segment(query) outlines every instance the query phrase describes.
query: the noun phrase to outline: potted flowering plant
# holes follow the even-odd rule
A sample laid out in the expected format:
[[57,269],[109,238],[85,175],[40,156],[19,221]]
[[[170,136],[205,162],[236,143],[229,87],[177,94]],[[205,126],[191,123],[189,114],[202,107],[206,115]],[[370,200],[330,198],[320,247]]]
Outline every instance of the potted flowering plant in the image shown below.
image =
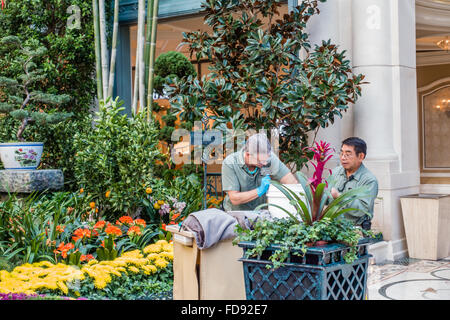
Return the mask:
[[[322,141],[313,147],[314,157],[310,164],[316,169],[311,180],[299,172],[297,176],[304,190],[304,194],[297,194],[278,182],[270,182],[285,195],[296,211],[290,212],[280,206],[276,206],[287,214],[289,218],[255,221],[252,230],[237,227],[238,238],[234,241],[245,250],[243,259],[247,299],[363,299],[365,295],[367,277],[368,255],[367,249],[368,241],[364,236],[372,235],[371,233],[353,225],[350,221],[339,218],[343,213],[356,209],[346,207],[355,199],[368,196],[367,188],[361,187],[343,193],[336,199],[332,198],[323,175],[327,161],[332,157],[330,145]],[[258,209],[273,204],[262,204]]]
[[24,131],[28,125],[33,124],[40,126],[50,124],[55,124],[65,120],[72,116],[72,113],[58,112],[50,107],[54,108],[71,101],[71,96],[64,94],[45,93],[39,90],[40,84],[45,80],[46,76],[44,70],[37,67],[36,59],[42,56],[46,53],[46,48],[42,46],[36,41],[31,40],[24,46],[17,36],[8,36],[0,39],[0,45],[11,50],[16,54],[12,63],[20,68],[23,73],[12,78],[0,77],[0,115],[8,116],[20,122],[16,135],[17,141],[12,142],[0,143],[0,156],[5,169],[36,169],[39,164],[43,149],[43,142],[25,142],[23,135]]

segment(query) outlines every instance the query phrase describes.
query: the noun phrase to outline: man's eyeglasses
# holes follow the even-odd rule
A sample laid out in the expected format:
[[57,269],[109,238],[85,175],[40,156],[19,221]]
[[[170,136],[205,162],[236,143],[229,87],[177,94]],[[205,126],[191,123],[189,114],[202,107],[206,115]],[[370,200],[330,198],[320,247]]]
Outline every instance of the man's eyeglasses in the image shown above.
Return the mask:
[[355,154],[348,152],[341,152],[337,154],[340,158],[344,158],[349,159],[355,156],[353,155]]

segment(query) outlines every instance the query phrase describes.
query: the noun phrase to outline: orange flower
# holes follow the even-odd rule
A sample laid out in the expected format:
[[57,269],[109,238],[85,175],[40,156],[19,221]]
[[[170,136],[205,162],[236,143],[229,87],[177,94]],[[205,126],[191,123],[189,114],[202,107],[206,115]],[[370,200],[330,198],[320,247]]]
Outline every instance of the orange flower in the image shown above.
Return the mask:
[[119,218],[119,222],[125,224],[131,224],[133,223],[133,219],[129,216],[125,216],[127,215],[123,216]]
[[128,229],[127,234],[127,235],[131,235],[132,236],[136,235],[140,235],[142,234],[141,230],[139,226],[132,226]]
[[141,227],[145,228],[146,224],[145,220],[141,219],[135,219],[134,222],[134,224],[141,226]]
[[87,261],[94,259],[94,256],[90,254],[86,255],[81,255],[80,258],[80,262]]
[[178,214],[174,214],[171,219],[173,221],[175,221],[180,215],[180,213],[176,213]]
[[108,198],[110,197],[111,191],[109,190],[105,193],[105,197]]
[[166,224],[163,223],[162,225],[162,229],[165,231],[167,231],[166,228]]
[[122,235],[122,231],[117,227],[110,225],[108,225],[105,230],[106,234],[110,235],[114,235],[118,236]]
[[94,209],[95,207],[95,202],[90,202],[89,206],[90,206],[91,209]]
[[102,220],[98,221],[94,226],[93,229],[101,229],[105,227],[106,223],[104,220]]
[[56,231],[61,233],[64,232],[65,228],[65,226],[59,225],[57,226],[56,227]]
[[79,192],[80,192],[81,195],[84,191],[84,189],[82,187]]
[[[63,258],[66,258],[67,256],[67,252],[72,249],[74,248],[74,247],[73,243],[69,243],[65,245],[64,242],[61,242],[56,250],[52,251],[56,254],[61,254]],[[76,252],[78,249],[75,251]]]
[[78,241],[80,239],[86,238],[90,238],[91,236],[91,231],[88,229],[82,229],[80,228],[74,231],[74,236],[72,238],[73,241]]
[[152,188],[148,187],[147,189],[146,187],[146,192],[147,194],[151,194],[152,192]]

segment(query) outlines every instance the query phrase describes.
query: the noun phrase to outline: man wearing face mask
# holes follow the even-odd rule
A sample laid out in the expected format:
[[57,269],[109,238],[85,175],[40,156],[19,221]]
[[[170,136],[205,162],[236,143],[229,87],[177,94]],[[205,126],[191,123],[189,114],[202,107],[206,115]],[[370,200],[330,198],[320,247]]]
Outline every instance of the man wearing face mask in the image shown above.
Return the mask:
[[[225,211],[242,211],[253,210],[259,205],[267,202],[266,193],[269,189],[271,178],[283,184],[298,184],[297,179],[272,151],[270,143],[265,134],[255,134],[248,138],[244,148],[226,157],[222,164],[222,190],[227,193],[223,204]],[[264,167],[269,167],[270,174],[265,175],[262,169]]]
[[369,188],[370,197],[357,199],[345,207],[350,208],[361,209],[370,214],[370,216],[361,211],[351,211],[344,214],[344,218],[351,220],[354,224],[362,227],[363,229],[368,230],[371,228],[371,220],[373,216],[374,202],[378,192],[378,183],[376,177],[364,166],[363,162],[367,153],[367,148],[366,144],[362,139],[355,137],[351,137],[343,140],[339,156],[341,165],[334,169],[331,176],[327,179],[329,184],[328,186],[331,190],[331,194],[334,200],[341,195],[341,193],[358,187],[365,186]]

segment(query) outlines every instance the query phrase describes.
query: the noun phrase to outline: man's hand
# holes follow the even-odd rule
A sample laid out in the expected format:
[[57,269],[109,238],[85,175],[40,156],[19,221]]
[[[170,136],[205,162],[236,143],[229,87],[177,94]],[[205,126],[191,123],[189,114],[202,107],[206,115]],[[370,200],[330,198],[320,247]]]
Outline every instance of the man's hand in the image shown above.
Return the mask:
[[258,197],[260,197],[262,196],[268,191],[270,184],[271,179],[269,175],[267,175],[262,179],[261,184],[256,190],[257,190]]
[[335,199],[340,196],[340,193],[333,187],[331,190],[331,194],[334,199]]

